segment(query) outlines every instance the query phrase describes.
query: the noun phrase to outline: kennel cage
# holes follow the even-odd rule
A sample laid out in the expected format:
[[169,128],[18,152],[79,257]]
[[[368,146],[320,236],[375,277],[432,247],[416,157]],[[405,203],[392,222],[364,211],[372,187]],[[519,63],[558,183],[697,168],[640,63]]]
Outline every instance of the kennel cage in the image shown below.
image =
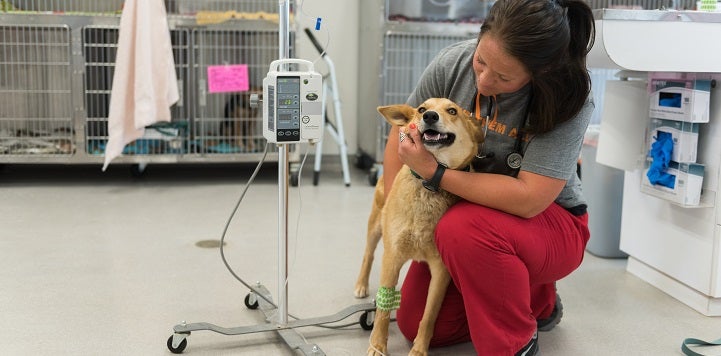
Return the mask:
[[[0,9],[0,163],[102,163],[107,137],[107,121],[123,0],[76,0],[60,1],[38,0],[2,1]],[[266,145],[261,132],[262,112],[249,107],[249,95],[260,90],[268,64],[278,57],[277,4],[259,0],[233,0],[213,1],[165,0],[180,99],[171,109],[171,122],[148,126],[143,137],[127,145],[116,163],[131,163],[136,167],[149,163],[258,161]],[[250,87],[248,92],[209,92],[208,87],[208,71],[211,66],[245,64]],[[197,24],[200,11],[211,15],[212,23]],[[290,55],[295,55],[295,31],[291,26]],[[268,160],[277,159],[277,147],[270,146]],[[291,168],[298,160],[296,149],[291,148]],[[236,15],[232,18],[224,17],[230,10]]]
[[[405,103],[423,71],[440,49],[455,42],[477,37],[480,26],[495,0],[447,0],[443,1],[427,0],[376,0],[363,2],[361,6],[361,34],[359,46],[370,60],[361,62],[359,81],[360,92],[359,105],[359,117],[365,118],[358,121],[359,146],[355,164],[360,168],[369,169],[369,184],[374,185],[382,171],[383,152],[390,127],[374,109],[380,105]],[[613,7],[653,9],[695,9],[696,0],[587,0],[592,9]],[[608,73],[602,73],[598,77],[604,80]],[[378,75],[366,75],[374,72]]]
[[[119,26],[102,26],[90,25],[82,27],[81,32],[85,74],[83,96],[85,107],[85,137],[84,146],[89,156],[103,156],[108,136],[108,116],[119,32]],[[127,145],[123,150],[123,155],[157,155],[190,153],[190,141],[186,132],[190,117],[184,94],[189,92],[188,87],[190,75],[189,58],[189,29],[172,29],[170,33],[176,72],[181,100],[171,107],[171,122],[153,125],[147,128],[143,137]]]
[[64,160],[76,152],[76,143],[73,136],[75,128],[73,120],[73,104],[71,86],[72,61],[71,56],[71,29],[64,25],[14,25],[0,20],[0,93],[0,156],[19,159],[25,157]]

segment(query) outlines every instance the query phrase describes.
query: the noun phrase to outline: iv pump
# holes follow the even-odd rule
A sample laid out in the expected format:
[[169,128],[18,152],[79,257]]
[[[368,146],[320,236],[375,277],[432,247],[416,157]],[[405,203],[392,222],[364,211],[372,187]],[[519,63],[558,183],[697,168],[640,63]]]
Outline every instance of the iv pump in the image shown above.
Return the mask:
[[[268,142],[281,144],[307,142],[314,143],[320,141],[324,132],[323,97],[322,75],[314,71],[312,62],[300,59],[281,59],[271,62],[269,71],[263,81],[263,135]],[[282,69],[293,63],[298,67],[304,67],[305,70],[293,71],[283,71]]]

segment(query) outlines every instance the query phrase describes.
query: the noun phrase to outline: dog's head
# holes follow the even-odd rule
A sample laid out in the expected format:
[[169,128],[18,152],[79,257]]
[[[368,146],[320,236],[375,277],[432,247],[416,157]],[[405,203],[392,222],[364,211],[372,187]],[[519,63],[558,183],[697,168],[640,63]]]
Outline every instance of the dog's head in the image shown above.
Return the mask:
[[451,100],[443,98],[431,98],[416,108],[404,104],[398,105],[382,106],[377,109],[391,125],[399,126],[403,131],[410,123],[415,123],[421,135],[422,142],[426,149],[433,154],[437,161],[452,169],[460,169],[468,166],[477,152],[479,143],[483,140],[483,133],[479,123],[469,112],[463,109]]

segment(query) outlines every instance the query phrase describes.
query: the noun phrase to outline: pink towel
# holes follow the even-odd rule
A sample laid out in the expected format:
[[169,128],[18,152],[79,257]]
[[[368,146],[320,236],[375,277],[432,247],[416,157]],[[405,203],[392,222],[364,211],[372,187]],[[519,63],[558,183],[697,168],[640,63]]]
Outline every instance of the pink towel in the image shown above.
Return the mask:
[[121,17],[115,71],[111,94],[108,121],[109,138],[105,149],[105,160],[102,170],[105,171],[110,161],[121,155],[125,145],[143,136],[145,126],[162,121],[167,122],[171,121],[170,108],[179,98],[177,81],[165,7],[163,0],[126,0]]

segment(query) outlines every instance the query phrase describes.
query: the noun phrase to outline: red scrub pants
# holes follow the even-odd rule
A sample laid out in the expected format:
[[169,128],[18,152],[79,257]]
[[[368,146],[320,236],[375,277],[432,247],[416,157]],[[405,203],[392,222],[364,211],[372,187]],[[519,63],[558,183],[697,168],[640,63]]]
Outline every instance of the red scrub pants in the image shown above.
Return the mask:
[[[580,265],[589,236],[587,214],[576,216],[555,203],[535,217],[527,219],[461,200],[449,209],[439,222],[435,231],[435,242],[453,281],[446,294],[435,326],[431,346],[440,346],[471,341],[478,355],[513,355],[527,344],[536,330],[536,320],[549,317],[553,310],[556,296],[555,282],[569,274]],[[424,310],[430,275],[426,264],[413,261],[408,271],[401,289],[401,305],[396,314],[398,327],[407,339],[414,340]]]

